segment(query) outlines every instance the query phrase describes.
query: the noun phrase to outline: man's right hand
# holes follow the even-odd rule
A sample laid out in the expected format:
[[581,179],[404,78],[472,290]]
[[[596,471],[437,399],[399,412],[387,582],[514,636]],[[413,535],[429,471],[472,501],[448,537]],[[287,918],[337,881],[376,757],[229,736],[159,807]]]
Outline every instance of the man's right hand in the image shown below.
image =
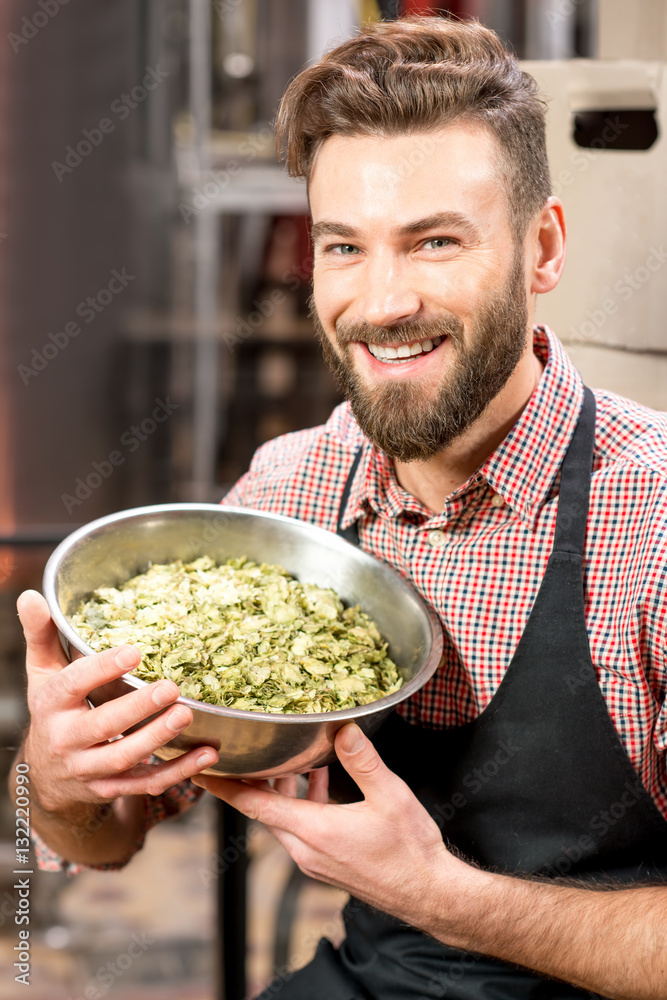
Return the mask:
[[[31,780],[43,812],[64,816],[77,805],[109,802],[122,796],[156,795],[185,778],[191,777],[217,761],[218,754],[212,747],[199,747],[172,760],[149,765],[145,759],[189,725],[193,714],[184,704],[172,707],[180,692],[174,681],[161,680],[92,709],[85,699],[91,690],[137,667],[141,653],[127,645],[79,659],[68,665],[45,599],[35,591],[23,592],[17,605],[27,644],[27,696],[31,722],[24,746],[26,762],[30,765]],[[107,742],[161,709],[160,715],[130,735]]]

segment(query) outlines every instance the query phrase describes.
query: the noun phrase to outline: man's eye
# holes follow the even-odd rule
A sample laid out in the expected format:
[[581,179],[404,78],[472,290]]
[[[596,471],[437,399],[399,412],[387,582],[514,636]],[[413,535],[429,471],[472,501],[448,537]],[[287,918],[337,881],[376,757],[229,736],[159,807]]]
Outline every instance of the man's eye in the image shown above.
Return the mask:
[[429,247],[431,244],[433,249],[440,249],[455,245],[455,241],[450,238],[431,238],[425,242],[424,247]]
[[357,247],[353,245],[349,244],[339,244],[331,247],[330,250],[335,253],[338,253],[342,255],[356,255],[359,251]]

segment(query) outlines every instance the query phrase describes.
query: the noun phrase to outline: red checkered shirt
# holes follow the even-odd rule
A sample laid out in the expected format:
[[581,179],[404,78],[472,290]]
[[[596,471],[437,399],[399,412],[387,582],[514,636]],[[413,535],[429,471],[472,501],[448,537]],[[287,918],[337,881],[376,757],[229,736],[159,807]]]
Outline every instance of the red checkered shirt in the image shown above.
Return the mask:
[[[288,515],[335,531],[343,487],[358,447],[365,447],[342,521],[344,527],[358,519],[361,547],[401,572],[439,614],[444,634],[444,660],[430,683],[398,708],[412,723],[431,728],[459,726],[475,718],[491,700],[514,654],[544,574],[553,543],[561,466],[583,403],[583,382],[555,335],[545,327],[534,328],[534,350],[545,366],[542,378],[514,427],[476,473],[445,499],[443,512],[435,515],[397,483],[392,461],[362,435],[346,402],[336,408],[326,425],[285,435],[259,448],[248,470],[222,503]],[[667,670],[664,609],[667,595],[667,416],[605,391],[596,391],[597,415],[594,460],[584,562],[586,619],[592,659],[608,710],[635,769],[663,815],[667,818]],[[192,784],[186,782],[169,791],[168,810],[158,795],[147,810],[147,825],[192,802]],[[569,682],[575,690],[579,678],[574,665]]]

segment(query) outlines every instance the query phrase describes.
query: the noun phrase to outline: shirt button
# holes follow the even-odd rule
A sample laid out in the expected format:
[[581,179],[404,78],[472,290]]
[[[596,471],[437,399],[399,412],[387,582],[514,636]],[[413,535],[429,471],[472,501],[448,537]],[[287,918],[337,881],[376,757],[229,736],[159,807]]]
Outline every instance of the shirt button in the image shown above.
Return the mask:
[[491,500],[491,504],[495,507],[499,507],[504,506],[505,502],[502,497],[498,494],[494,494]]
[[446,538],[445,533],[441,530],[435,529],[430,531],[427,536],[428,543],[434,548],[441,547],[445,544]]

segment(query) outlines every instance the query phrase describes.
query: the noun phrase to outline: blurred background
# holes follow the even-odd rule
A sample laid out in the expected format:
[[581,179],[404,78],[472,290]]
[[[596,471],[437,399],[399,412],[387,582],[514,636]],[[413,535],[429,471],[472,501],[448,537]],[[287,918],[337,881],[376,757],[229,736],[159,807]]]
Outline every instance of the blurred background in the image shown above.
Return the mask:
[[[550,100],[549,143],[555,193],[564,199],[570,234],[568,265],[560,288],[539,303],[538,318],[555,328],[587,381],[660,409],[667,409],[667,344],[661,320],[665,309],[665,154],[661,122],[666,99],[667,5],[660,0],[475,0],[446,5],[408,0],[1,0],[0,11],[0,713],[3,810],[0,825],[0,997],[18,995],[12,972],[14,813],[5,794],[6,777],[25,721],[22,639],[15,613],[16,596],[27,586],[39,589],[44,562],[56,543],[77,525],[126,506],[182,500],[216,502],[245,470],[257,445],[281,433],[322,423],[339,400],[307,318],[311,268],[304,185],[287,177],[276,163],[271,122],[284,87],[298,70],[368,20],[419,12],[478,17],[511,44]],[[32,905],[33,1000],[104,996],[238,999],[309,959],[321,931],[336,939],[342,895],[300,879],[272,839],[251,827],[233,865],[238,877],[224,902],[210,859],[229,842],[210,801],[152,833],[149,847],[122,874],[35,875]],[[121,962],[133,933],[151,938],[139,959]],[[223,917],[228,929],[226,955],[219,935]]]

